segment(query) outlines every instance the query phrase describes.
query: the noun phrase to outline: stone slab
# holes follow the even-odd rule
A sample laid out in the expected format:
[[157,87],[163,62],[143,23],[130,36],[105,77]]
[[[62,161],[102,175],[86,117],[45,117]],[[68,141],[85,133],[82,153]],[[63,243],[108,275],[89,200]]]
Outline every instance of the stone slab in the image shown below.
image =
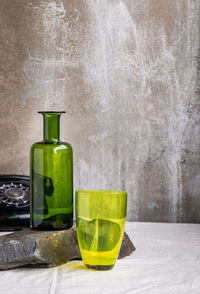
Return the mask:
[[[58,231],[42,231],[36,230],[26,229],[2,236],[0,238],[0,270],[5,270],[13,268],[25,266],[34,267],[53,267],[61,265],[75,259],[81,259],[81,256],[78,244],[76,229],[72,228],[73,229]],[[119,255],[119,259],[129,255],[136,249],[126,233],[124,233],[123,239]]]

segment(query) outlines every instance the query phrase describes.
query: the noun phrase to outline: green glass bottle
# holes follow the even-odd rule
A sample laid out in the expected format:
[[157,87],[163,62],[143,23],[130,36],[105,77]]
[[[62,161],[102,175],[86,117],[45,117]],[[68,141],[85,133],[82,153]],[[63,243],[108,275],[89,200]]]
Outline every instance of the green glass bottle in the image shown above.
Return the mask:
[[31,220],[31,229],[52,230],[66,229],[71,227],[73,223],[73,157],[72,148],[70,144],[59,141],[60,125],[60,115],[65,112],[52,112],[38,112],[43,115],[44,127],[44,138],[42,142],[38,142],[32,145],[31,150],[30,166],[31,186],[31,208],[30,212]]

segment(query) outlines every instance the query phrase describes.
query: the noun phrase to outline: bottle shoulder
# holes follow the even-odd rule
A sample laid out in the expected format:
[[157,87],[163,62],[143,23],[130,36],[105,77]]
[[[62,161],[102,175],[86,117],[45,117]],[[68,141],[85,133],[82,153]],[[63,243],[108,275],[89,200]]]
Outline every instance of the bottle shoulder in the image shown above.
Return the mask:
[[72,146],[68,143],[60,141],[58,142],[46,142],[42,141],[40,142],[36,142],[31,146],[31,150],[38,149],[56,149],[54,148],[58,149],[67,150],[72,152],[73,151]]
[[71,145],[72,144],[70,144],[66,142],[60,141],[59,144],[63,145],[70,149],[73,149]]

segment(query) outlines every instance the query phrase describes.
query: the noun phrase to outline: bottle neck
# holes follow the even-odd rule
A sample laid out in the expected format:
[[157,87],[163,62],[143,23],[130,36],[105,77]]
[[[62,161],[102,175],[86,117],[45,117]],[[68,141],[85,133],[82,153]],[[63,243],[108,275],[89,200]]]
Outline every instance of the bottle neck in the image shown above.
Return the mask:
[[44,142],[58,142],[60,139],[60,113],[43,113],[43,138]]

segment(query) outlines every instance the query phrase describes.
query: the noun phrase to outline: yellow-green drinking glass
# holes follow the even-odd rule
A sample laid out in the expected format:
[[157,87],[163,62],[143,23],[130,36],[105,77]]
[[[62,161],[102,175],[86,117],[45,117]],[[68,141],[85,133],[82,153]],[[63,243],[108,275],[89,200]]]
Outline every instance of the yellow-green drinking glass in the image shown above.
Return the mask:
[[88,269],[101,270],[107,270],[112,269],[118,256],[122,240],[124,229],[127,205],[127,192],[121,191],[99,190],[80,190],[76,192],[76,200],[75,204],[77,233],[80,250],[83,262]]

